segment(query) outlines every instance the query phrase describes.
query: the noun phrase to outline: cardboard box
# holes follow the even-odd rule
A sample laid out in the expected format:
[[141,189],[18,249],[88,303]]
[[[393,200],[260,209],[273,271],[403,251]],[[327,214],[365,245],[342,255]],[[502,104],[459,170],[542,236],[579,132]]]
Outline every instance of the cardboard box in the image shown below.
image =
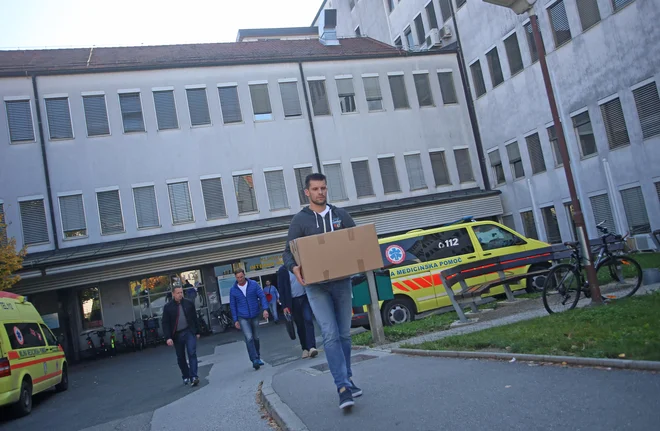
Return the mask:
[[290,242],[291,251],[297,263],[302,269],[303,277],[307,284],[311,284],[343,278],[359,273],[384,267],[374,224],[367,224],[327,233],[299,238]]

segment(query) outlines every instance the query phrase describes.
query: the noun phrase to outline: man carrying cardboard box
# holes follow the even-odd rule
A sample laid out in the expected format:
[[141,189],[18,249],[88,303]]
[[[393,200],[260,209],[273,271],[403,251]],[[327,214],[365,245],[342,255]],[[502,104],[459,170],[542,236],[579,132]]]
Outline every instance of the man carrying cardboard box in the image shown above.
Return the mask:
[[362,390],[353,383],[351,367],[351,340],[350,331],[352,315],[352,287],[349,277],[307,285],[303,277],[304,269],[298,266],[290,248],[290,242],[301,237],[321,234],[355,226],[355,222],[345,210],[327,204],[327,182],[324,174],[314,173],[307,176],[305,182],[305,193],[310,201],[309,206],[304,208],[292,219],[288,234],[288,238],[283,257],[287,269],[294,273],[299,283],[303,285],[313,312],[321,328],[327,361],[339,394],[339,408],[344,409],[354,405],[354,397],[362,396]]

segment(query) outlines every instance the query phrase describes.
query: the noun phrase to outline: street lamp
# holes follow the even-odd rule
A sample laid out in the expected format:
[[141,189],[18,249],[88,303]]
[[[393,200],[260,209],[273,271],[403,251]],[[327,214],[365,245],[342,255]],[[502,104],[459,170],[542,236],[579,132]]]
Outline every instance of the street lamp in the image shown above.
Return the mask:
[[587,237],[584,217],[577,194],[572,171],[569,160],[569,156],[562,124],[560,120],[547,65],[545,51],[538,24],[538,19],[534,7],[537,0],[483,0],[484,2],[508,8],[512,10],[519,15],[526,13],[529,15],[534,39],[538,55],[549,104],[557,136],[559,149],[563,162],[564,170],[574,211],[574,220],[576,227],[578,239],[582,253],[584,266],[586,271],[591,293],[591,305],[599,305],[603,303],[595,269],[593,265],[588,237]]

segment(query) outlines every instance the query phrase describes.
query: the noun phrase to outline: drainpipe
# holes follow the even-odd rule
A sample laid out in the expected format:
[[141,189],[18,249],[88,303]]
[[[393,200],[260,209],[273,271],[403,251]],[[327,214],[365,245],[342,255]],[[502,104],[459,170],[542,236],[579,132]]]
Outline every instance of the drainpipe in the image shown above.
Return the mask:
[[317,168],[317,172],[321,173],[321,166],[317,143],[313,121],[307,89],[305,77],[302,65],[302,62],[298,62],[299,69],[303,90],[304,97],[309,123],[310,130],[316,162]]
[[534,219],[537,230],[537,234],[539,238],[539,240],[543,240],[547,242],[547,235],[543,224],[541,224],[542,214],[539,214],[534,192],[533,192],[531,179],[528,178],[527,181],[532,207],[532,212],[534,216]]
[[467,69],[462,51],[459,32],[453,6],[453,2],[449,1],[449,5],[457,41],[457,53],[459,70],[467,105],[472,130],[475,141],[480,169],[483,180],[485,191],[491,190],[491,186],[489,181],[483,146],[480,134],[478,122],[467,75]]
[[[612,176],[611,169],[609,163],[606,158],[603,158],[602,161],[609,191],[611,198],[613,220],[618,231],[623,234],[630,229],[622,223],[623,218],[621,217],[620,204],[619,206],[618,196],[619,196],[616,190]],[[603,220],[595,220],[596,223],[599,223]]]
[[31,75],[32,84],[35,101],[39,135],[44,173],[47,190],[49,207],[50,217],[55,248],[57,251],[59,248],[59,241],[55,219],[52,189],[51,186],[45,142],[41,109],[37,83],[37,75]]

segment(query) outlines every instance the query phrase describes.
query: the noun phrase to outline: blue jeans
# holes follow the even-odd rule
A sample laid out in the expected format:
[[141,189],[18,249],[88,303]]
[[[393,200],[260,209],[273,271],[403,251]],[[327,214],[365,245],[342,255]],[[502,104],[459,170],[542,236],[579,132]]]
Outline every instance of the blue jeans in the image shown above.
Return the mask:
[[245,339],[245,342],[251,363],[260,358],[260,345],[258,331],[260,317],[258,316],[250,319],[239,318],[240,327]]
[[269,309],[273,319],[276,323],[279,319],[278,312],[278,306],[277,301],[273,301],[268,304],[269,305]]
[[309,350],[312,348],[316,348],[315,334],[312,310],[307,295],[301,295],[303,296],[292,298],[292,313],[297,329],[299,341],[303,350]]
[[324,344],[325,353],[334,382],[338,389],[352,386],[349,380],[352,376],[351,365],[351,340],[350,331],[352,315],[352,290],[350,278],[323,283],[305,286],[308,299],[315,317],[321,328]]
[[[182,379],[198,377],[198,364],[196,352],[197,339],[195,334],[189,329],[186,329],[174,335],[174,343],[178,364],[182,374]],[[188,361],[186,361],[186,351],[188,356]]]

